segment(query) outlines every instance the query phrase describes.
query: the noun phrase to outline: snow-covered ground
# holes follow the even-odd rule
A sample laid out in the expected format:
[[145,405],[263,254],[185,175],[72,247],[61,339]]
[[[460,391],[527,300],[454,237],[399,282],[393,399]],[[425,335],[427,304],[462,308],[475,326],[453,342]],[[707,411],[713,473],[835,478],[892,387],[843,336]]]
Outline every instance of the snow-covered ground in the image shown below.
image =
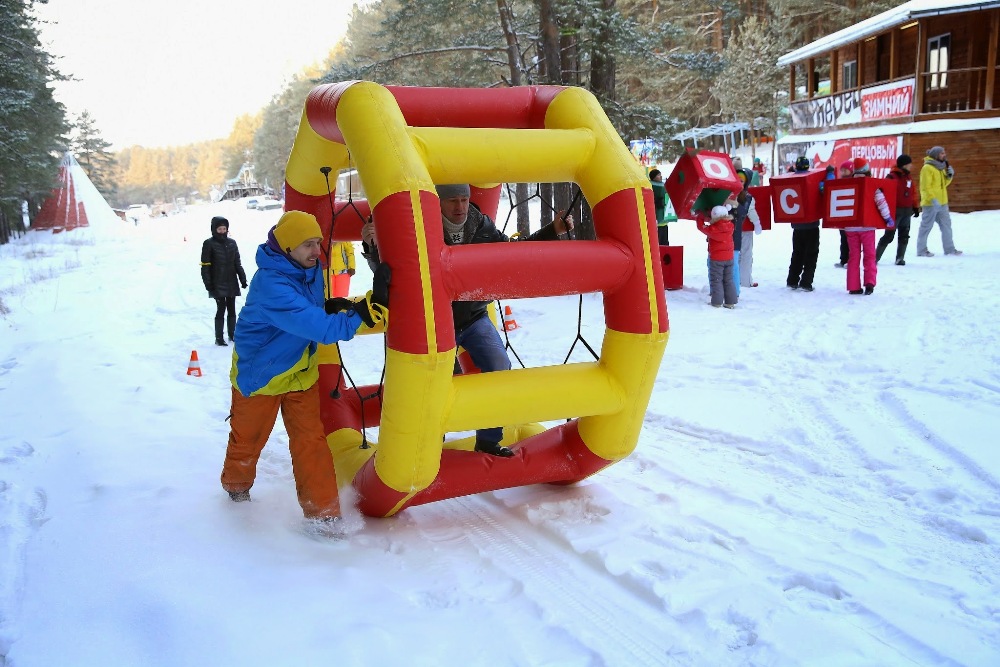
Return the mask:
[[[736,311],[706,306],[705,241],[689,221],[672,225],[671,240],[685,246],[685,289],[668,293],[671,334],[635,454],[579,485],[518,488],[411,508],[390,519],[364,519],[346,502],[351,533],[342,541],[317,540],[303,531],[281,422],[261,458],[253,503],[232,504],[218,483],[227,434],[230,349],[212,346],[214,305],[201,286],[198,255],[212,215],[226,214],[251,274],[255,248],[281,211],[249,211],[239,202],[198,207],[107,235],[34,233],[0,248],[0,397],[0,665],[23,667],[134,665],[457,665],[472,666],[803,665],[1000,665],[1000,404],[999,211],[954,216],[959,257],[909,258],[905,268],[883,262],[874,296],[848,296],[837,258],[837,234],[824,230],[815,293],[784,288],[791,232],[784,224],[756,238],[755,289],[745,288]],[[578,297],[510,301],[519,328],[509,338],[529,367],[562,362],[576,335]],[[355,381],[376,383],[382,362],[381,341],[369,335],[343,347]],[[598,350],[604,328],[599,294],[583,297],[583,335]],[[185,375],[191,350],[198,350],[204,377]],[[371,276],[362,264],[351,290],[367,290]],[[589,359],[577,344],[572,361]],[[935,229],[930,248],[942,249]]]

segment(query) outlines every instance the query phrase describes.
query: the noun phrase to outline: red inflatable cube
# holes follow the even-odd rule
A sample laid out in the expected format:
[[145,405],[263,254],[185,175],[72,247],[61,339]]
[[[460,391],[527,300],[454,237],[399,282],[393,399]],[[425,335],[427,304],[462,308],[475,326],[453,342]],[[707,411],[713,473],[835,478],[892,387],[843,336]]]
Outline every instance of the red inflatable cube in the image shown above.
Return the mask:
[[683,288],[683,246],[660,246],[659,248],[664,288],[667,290],[675,290]]
[[823,199],[819,187],[825,176],[825,170],[811,170],[806,172],[776,175],[770,179],[769,186],[771,188],[775,223],[804,223],[818,221],[823,215]]
[[705,151],[687,153],[680,157],[664,185],[670,200],[679,217],[691,219],[693,211],[710,211],[713,206],[721,205],[733,194],[739,192],[742,188],[728,155],[721,153]]
[[891,180],[866,177],[856,177],[827,181],[824,187],[826,194],[824,205],[823,228],[868,227],[875,229],[885,229],[886,225],[875,204],[875,190],[880,189],[884,195],[889,208],[891,218],[895,219],[896,190],[895,183]]
[[[760,219],[761,226],[763,230],[770,230],[772,223],[772,206],[771,197],[772,189],[768,186],[757,186],[748,188],[750,194],[754,199],[755,205],[755,209]],[[748,219],[743,221],[742,231],[754,231],[753,223]]]

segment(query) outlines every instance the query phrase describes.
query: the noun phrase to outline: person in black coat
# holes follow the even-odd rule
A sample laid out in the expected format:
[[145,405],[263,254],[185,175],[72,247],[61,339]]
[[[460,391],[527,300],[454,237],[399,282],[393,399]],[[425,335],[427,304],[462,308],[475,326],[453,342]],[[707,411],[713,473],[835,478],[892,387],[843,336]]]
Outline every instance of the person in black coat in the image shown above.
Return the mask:
[[228,345],[223,336],[223,319],[228,316],[227,323],[228,337],[231,342],[234,337],[236,322],[235,298],[241,294],[240,287],[247,288],[247,279],[241,261],[237,243],[228,237],[229,222],[225,217],[217,216],[211,219],[212,236],[204,241],[201,256],[201,274],[206,289],[210,297],[215,299],[217,304],[215,323],[216,345],[223,346]]

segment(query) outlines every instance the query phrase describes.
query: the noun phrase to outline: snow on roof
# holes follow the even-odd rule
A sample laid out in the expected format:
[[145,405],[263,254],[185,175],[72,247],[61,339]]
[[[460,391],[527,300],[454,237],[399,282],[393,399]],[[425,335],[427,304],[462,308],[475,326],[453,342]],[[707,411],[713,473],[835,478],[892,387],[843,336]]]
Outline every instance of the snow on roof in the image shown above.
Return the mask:
[[848,128],[835,130],[820,134],[808,134],[786,135],[777,140],[778,145],[801,143],[807,143],[871,137],[898,134],[917,134],[962,131],[990,129],[1000,129],[1000,116],[989,118],[961,119],[943,119],[920,121],[890,125],[884,125],[860,128]]
[[777,61],[778,66],[785,66],[863,39],[915,19],[928,16],[966,11],[980,11],[1000,7],[1000,0],[912,0],[894,8],[819,39],[782,56]]

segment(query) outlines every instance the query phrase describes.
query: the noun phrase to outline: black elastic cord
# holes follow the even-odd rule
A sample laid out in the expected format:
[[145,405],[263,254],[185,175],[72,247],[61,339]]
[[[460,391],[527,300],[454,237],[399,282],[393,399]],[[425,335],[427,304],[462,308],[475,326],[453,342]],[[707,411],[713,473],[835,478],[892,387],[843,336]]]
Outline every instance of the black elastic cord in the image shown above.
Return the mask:
[[[359,401],[362,442],[359,449],[370,449],[366,433],[367,424],[365,416],[365,401],[375,398],[381,398],[384,384],[386,359],[386,343],[384,343],[384,354],[383,365],[378,388],[375,392],[367,396],[362,396],[355,382],[346,367],[339,343],[335,343],[339,360],[339,370],[334,389],[330,393],[330,398],[339,399],[341,395],[339,389],[342,378],[346,376],[351,388],[355,393]],[[324,175],[326,182],[328,198],[331,208],[331,222],[327,248],[327,267],[331,266],[332,249],[335,223],[337,218],[344,211],[336,212],[329,177],[332,167],[324,166],[319,169]],[[348,200],[344,210],[353,209],[360,219],[364,219],[360,211],[354,203],[353,198],[352,188],[348,188]]]

